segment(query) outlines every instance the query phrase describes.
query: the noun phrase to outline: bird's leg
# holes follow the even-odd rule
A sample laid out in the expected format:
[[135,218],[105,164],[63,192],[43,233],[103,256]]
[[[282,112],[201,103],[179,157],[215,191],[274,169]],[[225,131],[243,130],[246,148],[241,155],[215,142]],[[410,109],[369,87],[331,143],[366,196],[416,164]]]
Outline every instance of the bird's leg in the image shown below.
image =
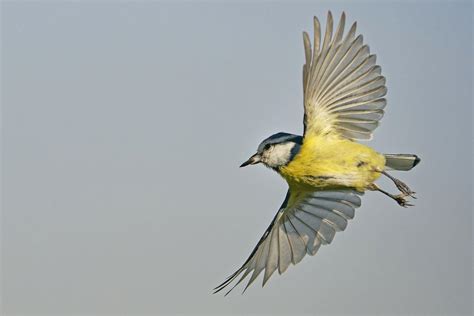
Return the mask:
[[386,172],[385,171],[381,171],[382,174],[386,176],[391,180],[392,180],[400,192],[406,196],[409,196],[416,199],[416,198],[414,195],[416,192],[411,191],[411,190],[405,183],[400,180],[395,178]]
[[378,191],[388,196],[396,201],[400,206],[404,207],[413,206],[412,204],[409,204],[407,199],[405,198],[409,195],[402,192],[402,193],[398,195],[394,195],[387,192],[383,190],[377,185],[374,182],[367,187],[370,190],[374,191]]

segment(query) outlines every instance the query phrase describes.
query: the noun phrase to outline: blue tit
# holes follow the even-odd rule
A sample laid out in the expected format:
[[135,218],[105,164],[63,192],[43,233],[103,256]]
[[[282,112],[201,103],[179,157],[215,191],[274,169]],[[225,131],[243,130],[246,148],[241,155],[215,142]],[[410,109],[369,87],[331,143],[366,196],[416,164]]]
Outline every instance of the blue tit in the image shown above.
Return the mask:
[[[366,190],[379,191],[388,196],[404,207],[411,205],[407,199],[415,194],[406,184],[390,175],[387,170],[410,170],[420,162],[419,156],[411,154],[383,154],[355,140],[369,140],[383,115],[386,104],[386,80],[381,74],[381,67],[376,64],[376,56],[369,53],[369,47],[363,43],[362,35],[356,35],[356,22],[344,36],[345,16],[343,12],[337,28],[333,33],[333,17],[329,11],[323,40],[319,20],[314,17],[314,42],[312,47],[308,33],[303,33],[305,60],[303,67],[304,114],[304,132],[302,136],[285,133],[277,133],[262,141],[257,150],[241,167],[260,163],[274,170],[287,181],[289,188],[283,203],[265,232],[243,265],[216,288],[214,293],[221,291],[236,280],[235,284],[228,292],[250,275],[244,291],[251,285],[263,270],[263,286],[277,269],[280,275],[292,264],[297,265],[306,254],[315,255],[321,245],[331,244],[336,232],[345,230],[348,221],[354,217],[355,208],[361,205],[361,196]],[[383,190],[374,183],[383,174],[393,181],[400,193],[392,194]]]

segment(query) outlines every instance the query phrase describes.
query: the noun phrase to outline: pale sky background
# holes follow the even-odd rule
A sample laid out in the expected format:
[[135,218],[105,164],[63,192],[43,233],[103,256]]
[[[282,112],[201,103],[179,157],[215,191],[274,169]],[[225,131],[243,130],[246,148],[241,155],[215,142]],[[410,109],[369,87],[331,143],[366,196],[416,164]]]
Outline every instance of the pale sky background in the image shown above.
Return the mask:
[[[279,314],[283,315],[418,314],[468,315],[472,313],[472,3],[466,2],[437,3],[336,1],[235,3],[96,2],[1,2],[2,157],[2,315],[38,315]],[[243,263],[276,212],[286,194],[286,184],[279,176],[262,166],[239,169],[239,165],[252,154],[262,139],[278,131],[301,133],[303,116],[301,70],[304,58],[301,31],[311,30],[313,14],[325,21],[328,8],[338,17],[345,9],[349,23],[357,19],[360,32],[378,58],[389,87],[387,112],[370,145],[382,152],[418,153],[423,162],[411,172],[396,174],[419,194],[414,207],[405,210],[379,193],[368,192],[345,232],[338,233],[332,243],[280,276],[275,274],[263,290],[260,279],[242,296],[238,290],[228,297],[210,294],[211,290]],[[392,184],[382,180],[381,185],[394,192]]]

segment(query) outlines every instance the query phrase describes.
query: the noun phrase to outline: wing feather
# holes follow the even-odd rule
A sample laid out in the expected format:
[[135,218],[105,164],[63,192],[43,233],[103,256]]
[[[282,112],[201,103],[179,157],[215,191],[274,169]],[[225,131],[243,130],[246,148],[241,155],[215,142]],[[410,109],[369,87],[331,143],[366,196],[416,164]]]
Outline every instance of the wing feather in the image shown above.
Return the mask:
[[286,229],[288,238],[291,246],[292,252],[292,263],[295,264],[299,263],[303,258],[306,252],[306,248],[304,240],[301,237],[289,219],[285,221],[284,222],[284,226]]
[[[314,17],[314,45],[312,51],[309,35],[304,31],[305,62],[303,69],[303,83],[305,112],[304,121],[304,127],[305,133],[324,133],[333,132],[350,139],[371,139],[373,132],[383,115],[386,102],[383,98],[387,92],[385,79],[381,74],[381,68],[376,63],[376,56],[371,54],[368,46],[363,44],[363,35],[356,36],[357,23],[353,24],[344,37],[344,29],[346,20],[345,13],[342,14],[338,25],[333,35],[333,17],[329,11],[323,43],[320,49],[321,35],[321,27],[318,19]],[[360,109],[360,112],[354,112]]]
[[292,250],[287,232],[284,224],[278,227],[279,249],[279,255],[278,268],[279,274],[281,274],[285,272],[289,266],[292,261]]
[[314,17],[313,21],[314,33],[314,41],[313,46],[314,44],[313,51],[313,58],[311,59],[315,60],[318,55],[320,51],[321,39],[321,28],[319,20],[318,21],[317,17]]
[[244,291],[255,281],[264,270],[263,284],[264,286],[277,269],[280,275],[287,270],[291,263],[296,264],[300,262],[306,254],[315,255],[321,245],[331,243],[337,231],[342,231],[346,228],[348,220],[354,217],[354,209],[360,206],[361,201],[358,192],[351,190],[327,191],[300,191],[291,187],[280,209],[252,252],[243,265],[220,285],[214,289],[216,293],[230,285],[235,279],[240,278],[229,290],[226,295],[251,274]]
[[264,285],[278,267],[279,257],[279,239],[278,234],[279,230],[280,229],[277,228],[273,229],[270,236],[269,245],[269,251],[267,261],[265,266],[265,270],[263,284]]

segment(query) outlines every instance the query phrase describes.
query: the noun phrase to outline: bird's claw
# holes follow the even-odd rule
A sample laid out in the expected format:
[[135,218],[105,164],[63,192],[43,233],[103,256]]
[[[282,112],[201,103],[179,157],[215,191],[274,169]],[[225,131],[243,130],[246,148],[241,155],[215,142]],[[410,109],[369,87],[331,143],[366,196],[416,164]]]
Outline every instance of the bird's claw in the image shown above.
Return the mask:
[[412,196],[408,194],[403,193],[395,196],[394,197],[395,201],[401,206],[407,208],[405,207],[412,206],[414,205],[407,202],[409,201],[405,198],[408,196]]

